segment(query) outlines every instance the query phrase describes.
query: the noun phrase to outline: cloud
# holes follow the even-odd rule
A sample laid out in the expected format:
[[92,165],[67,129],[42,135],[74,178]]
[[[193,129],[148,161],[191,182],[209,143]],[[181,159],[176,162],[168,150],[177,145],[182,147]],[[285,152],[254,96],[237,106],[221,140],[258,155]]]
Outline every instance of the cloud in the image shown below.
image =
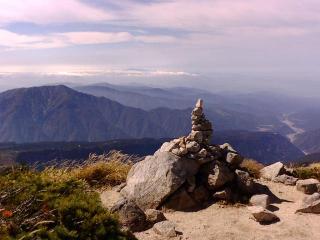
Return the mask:
[[63,1],[57,0],[8,0],[0,0],[1,11],[0,12],[0,25],[3,25],[16,22],[25,22],[39,24],[63,23],[70,22],[91,22],[104,21],[111,20],[116,18],[113,13],[108,11],[95,8],[85,4],[80,1],[76,0],[67,0]]
[[55,48],[59,48],[74,45],[100,44],[121,43],[126,42],[163,43],[168,43],[173,42],[177,39],[171,36],[153,35],[134,35],[128,32],[76,32],[54,33],[49,34],[45,35],[27,35],[14,33],[4,29],[0,29],[0,46],[4,46],[7,50],[26,49],[38,49]]
[[[317,0],[271,0],[267,1],[261,0],[173,0],[169,1],[156,1],[147,3],[135,1],[117,1],[120,11],[122,17],[126,23],[132,25],[156,28],[177,29],[193,32],[224,32],[229,29],[240,28],[253,29],[256,33],[258,29],[261,33],[265,29],[272,32],[272,29],[291,28],[301,29],[312,28],[310,29],[319,28],[320,17],[319,13],[320,9],[320,2]],[[283,32],[292,35],[292,30]],[[303,34],[303,31],[298,32]]]

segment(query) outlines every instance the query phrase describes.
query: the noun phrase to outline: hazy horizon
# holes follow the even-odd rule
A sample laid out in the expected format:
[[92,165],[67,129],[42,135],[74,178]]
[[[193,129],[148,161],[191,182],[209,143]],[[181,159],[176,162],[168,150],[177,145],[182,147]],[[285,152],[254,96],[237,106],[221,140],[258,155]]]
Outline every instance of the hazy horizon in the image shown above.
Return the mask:
[[117,84],[132,83],[155,86],[187,86],[218,91],[269,91],[290,94],[316,97],[320,88],[318,61],[320,50],[318,43],[320,33],[319,0],[285,0],[281,1],[243,0],[236,1],[226,0],[173,0],[167,1],[135,0],[114,1],[106,0],[71,0],[67,1],[41,0],[10,1],[0,0],[1,5],[0,16],[0,51],[3,56],[0,60],[0,91],[13,88],[65,82],[79,84],[98,82],[109,82]]

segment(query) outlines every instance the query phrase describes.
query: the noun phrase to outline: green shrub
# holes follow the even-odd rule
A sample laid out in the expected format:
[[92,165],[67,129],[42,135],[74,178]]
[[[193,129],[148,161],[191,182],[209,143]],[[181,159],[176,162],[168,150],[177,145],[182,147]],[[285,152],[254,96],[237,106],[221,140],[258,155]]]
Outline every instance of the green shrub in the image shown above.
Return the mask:
[[306,166],[296,167],[294,168],[296,176],[301,179],[315,178],[316,179],[320,180],[320,165],[319,163],[315,163],[313,164],[308,165],[310,166]]
[[120,230],[120,226],[116,216],[110,213],[102,207],[98,193],[91,191],[86,182],[78,179],[72,175],[66,176],[60,178],[52,178],[48,172],[38,172],[31,170],[20,168],[3,174],[0,178],[0,239],[11,240],[15,239],[24,240],[34,239],[63,240],[88,240],[86,239],[100,240],[111,239],[109,240],[135,239],[134,237]]

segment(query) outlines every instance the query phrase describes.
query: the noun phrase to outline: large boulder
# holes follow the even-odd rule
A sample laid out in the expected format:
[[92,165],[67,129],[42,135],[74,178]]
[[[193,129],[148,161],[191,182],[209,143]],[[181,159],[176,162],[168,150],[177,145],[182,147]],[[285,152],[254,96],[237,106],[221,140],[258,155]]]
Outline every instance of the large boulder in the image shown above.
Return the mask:
[[271,165],[267,166],[260,170],[260,176],[265,179],[270,180],[272,180],[278,176],[286,172],[284,165],[280,162],[278,162]]
[[296,187],[298,191],[301,191],[306,194],[312,194],[318,191],[318,187],[319,181],[316,179],[315,179],[309,178],[311,179],[299,180],[296,183]]
[[154,155],[146,157],[143,161],[136,163],[131,169],[127,178],[127,185],[119,192],[126,198],[135,201],[138,206],[143,210],[150,209],[155,209],[167,198],[186,182],[187,179],[193,177],[198,172],[199,166],[195,160],[183,158],[169,152],[159,152]]
[[315,193],[309,196],[306,196],[302,201],[301,205],[297,211],[296,212],[296,213],[300,212],[305,213],[313,213],[320,214],[320,193]]
[[117,213],[119,217],[119,220],[122,225],[128,229],[133,232],[137,232],[145,230],[147,228],[148,224],[146,220],[146,216],[144,212],[132,201],[125,199],[121,199],[109,210],[113,213]]

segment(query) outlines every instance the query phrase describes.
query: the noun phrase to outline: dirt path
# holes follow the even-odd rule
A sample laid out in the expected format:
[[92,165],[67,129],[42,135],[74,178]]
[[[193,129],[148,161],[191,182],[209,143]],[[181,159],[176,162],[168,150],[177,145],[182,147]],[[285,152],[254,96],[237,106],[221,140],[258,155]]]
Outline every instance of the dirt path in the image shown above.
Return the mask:
[[[296,191],[294,186],[286,186],[280,183],[264,182],[277,197],[286,201],[279,204],[274,204],[275,213],[281,218],[280,222],[269,225],[261,225],[250,218],[250,215],[246,207],[227,207],[216,204],[214,204],[206,209],[195,212],[181,212],[165,213],[166,218],[176,223],[178,231],[182,232],[182,235],[173,239],[196,240],[320,240],[320,215],[310,214],[294,214],[300,201],[304,195],[300,192]],[[147,231],[135,234],[139,240],[166,240],[154,233],[152,229]],[[102,197],[106,203],[116,198],[114,193],[105,193]]]

